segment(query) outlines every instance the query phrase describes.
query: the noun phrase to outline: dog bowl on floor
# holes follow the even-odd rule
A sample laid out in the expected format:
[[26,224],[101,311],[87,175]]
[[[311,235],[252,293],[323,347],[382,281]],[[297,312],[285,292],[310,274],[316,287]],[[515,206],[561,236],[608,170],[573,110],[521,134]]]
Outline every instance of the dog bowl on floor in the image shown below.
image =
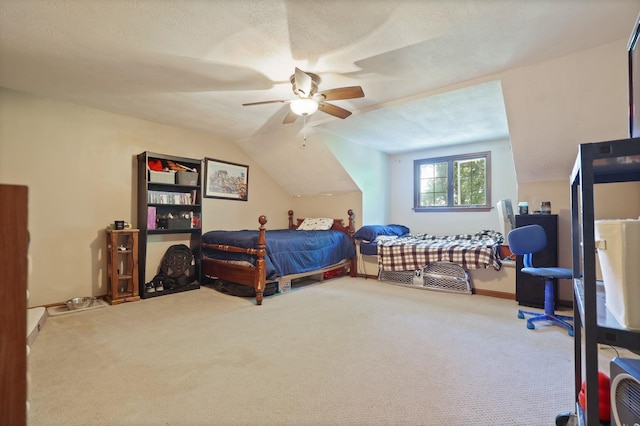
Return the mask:
[[94,297],[78,297],[80,298],[75,298],[67,300],[66,302],[66,306],[67,306],[69,310],[74,310],[86,308],[90,307],[93,303],[95,299]]

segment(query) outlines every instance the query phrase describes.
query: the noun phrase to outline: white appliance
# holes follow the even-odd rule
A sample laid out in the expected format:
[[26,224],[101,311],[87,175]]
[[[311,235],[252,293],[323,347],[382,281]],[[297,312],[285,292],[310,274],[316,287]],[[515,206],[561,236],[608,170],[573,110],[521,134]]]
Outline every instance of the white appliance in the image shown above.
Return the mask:
[[640,310],[637,305],[640,300],[640,285],[638,285],[638,277],[640,273],[640,226],[640,220],[628,219],[618,220],[595,220],[595,232],[596,246],[605,289],[605,304],[607,309],[616,320],[625,328],[640,331]]
[[510,199],[503,199],[497,202],[496,209],[497,209],[500,223],[501,231],[506,241],[508,233],[515,227],[515,219],[513,211],[512,203]]
[[640,359],[623,358],[615,357],[610,364],[610,373],[611,387],[610,391],[611,405],[611,426],[640,426]]

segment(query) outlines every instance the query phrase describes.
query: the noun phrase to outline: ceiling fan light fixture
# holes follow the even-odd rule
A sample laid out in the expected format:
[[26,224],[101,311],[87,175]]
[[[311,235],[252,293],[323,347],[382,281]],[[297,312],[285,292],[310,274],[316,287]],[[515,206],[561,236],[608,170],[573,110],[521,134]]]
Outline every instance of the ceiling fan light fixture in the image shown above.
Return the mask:
[[304,98],[300,99],[296,99],[290,102],[290,107],[291,111],[300,116],[310,115],[317,111],[318,107],[318,102],[312,99],[308,98]]
[[318,92],[318,85],[321,79],[318,75],[300,70],[298,67],[290,78],[293,92],[298,97],[292,100],[283,100],[285,99],[245,103],[241,104],[245,106],[275,103],[288,103],[291,110],[287,113],[282,122],[284,124],[294,123],[301,115],[306,121],[306,117],[312,115],[318,110],[326,114],[342,119],[349,117],[351,112],[343,108],[328,102],[338,100],[359,98],[364,97],[364,92],[360,86],[339,87]]

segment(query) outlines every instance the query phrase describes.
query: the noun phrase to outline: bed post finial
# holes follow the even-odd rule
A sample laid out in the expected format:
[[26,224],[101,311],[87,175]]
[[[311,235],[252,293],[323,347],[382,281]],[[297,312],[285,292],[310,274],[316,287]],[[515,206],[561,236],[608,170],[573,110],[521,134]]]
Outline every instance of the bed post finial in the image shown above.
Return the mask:
[[293,210],[289,210],[288,213],[288,218],[289,222],[288,229],[294,229],[293,218],[294,213]]
[[266,236],[265,225],[267,222],[267,218],[265,215],[261,215],[258,220],[260,224],[256,252],[256,258],[255,267],[257,272],[254,276],[253,286],[256,294],[256,304],[261,306],[263,298],[263,294],[266,283],[266,267],[264,258],[266,254]]

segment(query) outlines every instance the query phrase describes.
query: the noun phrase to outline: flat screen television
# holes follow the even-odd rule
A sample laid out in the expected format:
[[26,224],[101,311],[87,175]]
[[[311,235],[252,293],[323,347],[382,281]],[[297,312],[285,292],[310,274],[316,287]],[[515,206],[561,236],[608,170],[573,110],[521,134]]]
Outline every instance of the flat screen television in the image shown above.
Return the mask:
[[630,116],[629,125],[629,133],[631,138],[640,136],[640,47],[638,43],[640,34],[640,13],[635,20],[634,27],[629,40],[627,48],[628,52],[629,82],[629,112]]

